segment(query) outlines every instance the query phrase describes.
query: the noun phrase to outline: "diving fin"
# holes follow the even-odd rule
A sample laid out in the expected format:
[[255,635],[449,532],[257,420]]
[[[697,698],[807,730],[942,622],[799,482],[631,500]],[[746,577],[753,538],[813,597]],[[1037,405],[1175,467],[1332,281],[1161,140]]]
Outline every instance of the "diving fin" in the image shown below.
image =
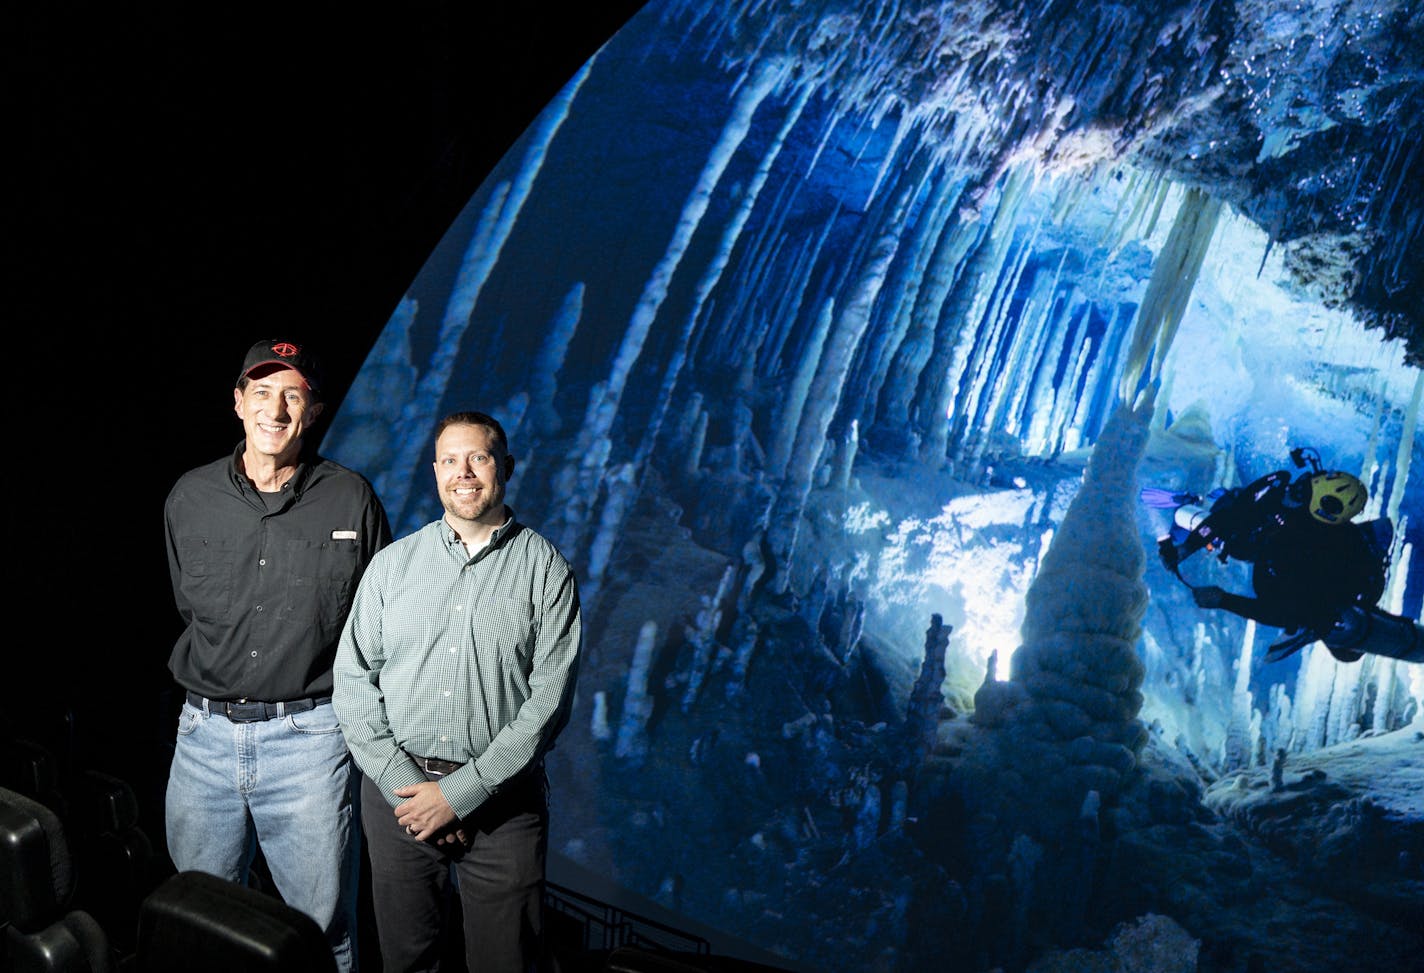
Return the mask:
[[1300,629],[1270,646],[1264,658],[1265,663],[1279,662],[1308,645],[1318,640],[1318,636],[1310,629]]
[[1201,498],[1194,494],[1182,491],[1174,491],[1166,488],[1156,487],[1145,487],[1140,490],[1139,499],[1146,506],[1158,509],[1174,509],[1184,504],[1198,502]]

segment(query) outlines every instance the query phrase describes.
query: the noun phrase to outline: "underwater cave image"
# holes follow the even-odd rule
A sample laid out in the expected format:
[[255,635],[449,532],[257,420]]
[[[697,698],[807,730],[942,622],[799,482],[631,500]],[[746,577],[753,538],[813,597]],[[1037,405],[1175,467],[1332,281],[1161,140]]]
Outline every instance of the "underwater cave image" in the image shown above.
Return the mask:
[[[322,451],[372,478],[399,537],[441,514],[427,466],[436,419],[461,408],[500,418],[519,463],[508,502],[576,565],[585,613],[585,654],[573,718],[552,755],[551,878],[586,876],[720,937],[716,948],[797,970],[1411,970],[1424,953],[1424,664],[1418,642],[1424,590],[1424,470],[1419,469],[1424,253],[1424,13],[1409,3],[901,2],[656,0],[584,64],[474,195],[392,315],[328,432]],[[1318,465],[1363,488],[1343,519],[1378,526],[1372,633],[1344,651],[1315,629],[1283,649],[1294,628],[1203,605],[1202,588],[1248,596],[1260,582],[1232,542],[1167,564],[1157,550],[1184,508],[1283,470],[1297,500]],[[1334,556],[1309,565],[1294,602],[1307,615],[1351,581]]]

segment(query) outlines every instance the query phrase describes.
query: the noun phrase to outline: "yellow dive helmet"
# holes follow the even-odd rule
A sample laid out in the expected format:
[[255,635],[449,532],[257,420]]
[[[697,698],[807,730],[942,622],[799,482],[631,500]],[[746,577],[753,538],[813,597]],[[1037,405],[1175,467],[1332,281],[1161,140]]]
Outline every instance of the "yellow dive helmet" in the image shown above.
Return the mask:
[[1359,479],[1347,473],[1335,471],[1314,474],[1309,479],[1309,497],[1308,508],[1311,516],[1325,524],[1338,525],[1349,521],[1363,510],[1367,500],[1367,491]]

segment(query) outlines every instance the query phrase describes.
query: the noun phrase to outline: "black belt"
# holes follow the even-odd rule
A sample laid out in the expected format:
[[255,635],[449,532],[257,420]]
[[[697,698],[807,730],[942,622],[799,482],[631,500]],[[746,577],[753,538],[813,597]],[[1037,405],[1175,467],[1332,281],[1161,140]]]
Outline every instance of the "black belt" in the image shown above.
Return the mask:
[[232,722],[242,723],[263,721],[280,717],[287,714],[308,711],[331,702],[331,696],[276,702],[253,701],[244,699],[229,701],[208,699],[192,691],[187,691],[186,696],[188,702],[194,706],[209,712],[225,715]]
[[426,773],[437,776],[445,776],[459,769],[463,764],[456,762],[420,756],[413,754],[408,754],[415,763]]

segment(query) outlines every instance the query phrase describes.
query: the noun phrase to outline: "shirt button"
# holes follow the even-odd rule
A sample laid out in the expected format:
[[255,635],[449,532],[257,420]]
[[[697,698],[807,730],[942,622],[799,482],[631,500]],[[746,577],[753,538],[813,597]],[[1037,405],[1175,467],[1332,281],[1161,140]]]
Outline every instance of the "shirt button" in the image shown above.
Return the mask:
[[443,696],[447,697],[447,698],[451,696],[451,691],[447,690],[443,692]]
[[456,647],[452,646],[449,650],[452,654],[456,652],[457,651]]
[[258,653],[255,649],[250,653],[253,658],[257,657]]
[[261,558],[260,560],[259,558],[259,565],[264,567],[266,563],[267,563],[265,558]]
[[448,740],[448,736],[442,735],[440,738],[441,742],[447,742]]
[[462,605],[457,605],[453,607],[455,611],[462,611],[463,607]]
[[259,605],[257,605],[255,610],[259,613],[263,612],[264,610],[263,606]]

